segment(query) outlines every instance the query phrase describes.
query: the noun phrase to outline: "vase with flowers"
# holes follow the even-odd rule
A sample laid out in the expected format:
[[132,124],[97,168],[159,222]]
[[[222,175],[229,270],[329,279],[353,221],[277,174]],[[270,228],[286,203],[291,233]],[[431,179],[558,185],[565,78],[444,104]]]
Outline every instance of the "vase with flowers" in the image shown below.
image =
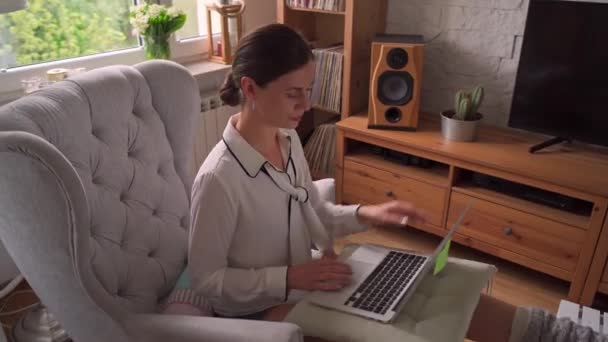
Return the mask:
[[174,7],[168,7],[160,5],[144,3],[131,8],[130,15],[130,22],[133,27],[133,35],[142,35],[144,42],[144,47],[147,59],[169,59],[171,56],[170,43],[169,39],[173,33],[180,29],[184,26],[186,19],[186,14],[181,10]]

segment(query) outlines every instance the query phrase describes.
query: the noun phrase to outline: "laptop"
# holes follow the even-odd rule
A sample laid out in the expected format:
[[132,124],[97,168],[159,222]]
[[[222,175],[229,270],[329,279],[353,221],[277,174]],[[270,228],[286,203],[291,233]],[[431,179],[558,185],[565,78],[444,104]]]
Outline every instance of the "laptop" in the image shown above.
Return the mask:
[[312,303],[323,307],[361,316],[370,319],[385,323],[393,322],[422,281],[429,272],[439,273],[444,266],[450,241],[472,204],[469,204],[465,209],[438,246],[432,255],[425,255],[368,244],[360,245],[344,262],[350,265],[353,272],[353,276],[351,284],[337,292],[317,291],[310,294],[307,299]]

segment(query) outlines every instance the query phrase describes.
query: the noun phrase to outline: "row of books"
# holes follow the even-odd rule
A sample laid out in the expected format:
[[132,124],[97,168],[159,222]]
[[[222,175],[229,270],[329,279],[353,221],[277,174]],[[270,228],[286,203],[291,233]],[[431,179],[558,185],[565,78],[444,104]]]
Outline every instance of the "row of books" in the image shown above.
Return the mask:
[[336,11],[343,12],[345,9],[345,0],[287,0],[287,5],[291,7],[298,8],[312,9],[319,10]]
[[344,60],[344,46],[330,47],[332,48],[316,49],[313,50],[316,62],[316,73],[311,96],[311,100],[314,107],[320,108],[337,113],[341,113],[342,83],[342,76]]
[[328,123],[317,126],[304,146],[304,153],[310,168],[311,174],[315,177],[328,177],[333,178],[335,174],[335,151],[336,127],[334,123]]

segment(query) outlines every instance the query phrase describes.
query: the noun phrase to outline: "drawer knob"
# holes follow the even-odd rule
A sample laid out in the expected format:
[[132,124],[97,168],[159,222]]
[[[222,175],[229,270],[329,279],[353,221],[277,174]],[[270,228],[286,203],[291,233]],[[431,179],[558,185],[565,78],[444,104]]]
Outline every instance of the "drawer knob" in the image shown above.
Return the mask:
[[388,197],[394,198],[395,196],[395,194],[391,191],[387,191],[386,194],[387,198]]
[[504,235],[508,236],[512,236],[513,234],[513,229],[510,227],[505,227],[503,231]]

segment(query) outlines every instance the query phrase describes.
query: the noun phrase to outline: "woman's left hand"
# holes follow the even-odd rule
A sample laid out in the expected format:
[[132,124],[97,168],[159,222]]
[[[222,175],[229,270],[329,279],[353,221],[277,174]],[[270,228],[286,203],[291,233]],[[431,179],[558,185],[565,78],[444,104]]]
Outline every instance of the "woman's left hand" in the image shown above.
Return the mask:
[[427,212],[419,208],[416,208],[413,204],[408,202],[396,200],[376,205],[363,205],[359,208],[357,213],[359,221],[365,224],[379,226],[405,226],[409,223],[416,223],[420,224],[428,221],[428,216]]

